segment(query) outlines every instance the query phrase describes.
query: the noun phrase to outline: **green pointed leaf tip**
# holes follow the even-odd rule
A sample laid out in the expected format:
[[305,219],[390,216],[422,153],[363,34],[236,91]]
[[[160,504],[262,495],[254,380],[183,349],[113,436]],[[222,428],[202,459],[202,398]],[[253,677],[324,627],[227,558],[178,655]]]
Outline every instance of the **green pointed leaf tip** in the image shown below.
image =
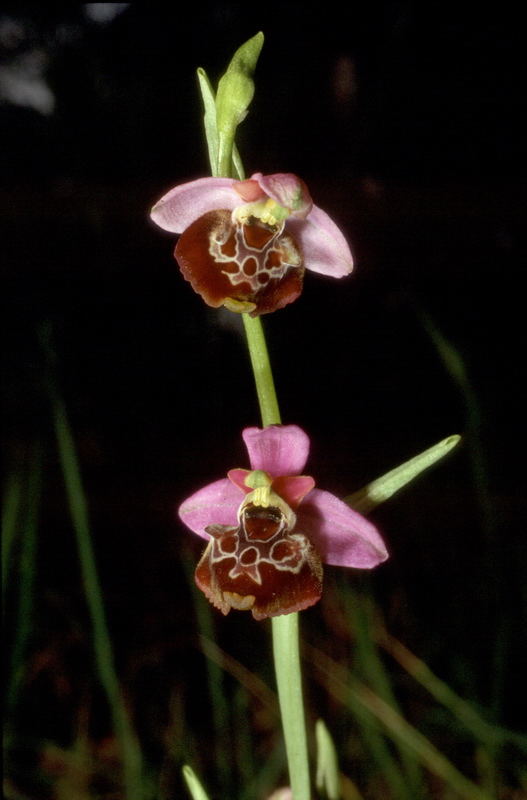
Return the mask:
[[337,753],[333,740],[323,720],[319,719],[316,723],[315,731],[317,747],[316,786],[318,791],[325,794],[328,800],[337,800],[341,797],[340,786],[340,780]]
[[416,477],[423,471],[442,458],[461,441],[461,437],[457,435],[452,435],[443,440],[369,484],[357,492],[345,498],[346,502],[353,508],[361,513],[367,513],[381,503],[387,500],[396,492]]
[[209,800],[208,796],[202,786],[196,775],[190,766],[184,765],[182,769],[183,776],[193,800]]
[[218,126],[219,131],[232,135],[236,127],[243,119],[254,94],[254,83],[252,78],[264,41],[264,34],[260,32],[245,43],[236,51],[225,73],[219,81],[216,102]]

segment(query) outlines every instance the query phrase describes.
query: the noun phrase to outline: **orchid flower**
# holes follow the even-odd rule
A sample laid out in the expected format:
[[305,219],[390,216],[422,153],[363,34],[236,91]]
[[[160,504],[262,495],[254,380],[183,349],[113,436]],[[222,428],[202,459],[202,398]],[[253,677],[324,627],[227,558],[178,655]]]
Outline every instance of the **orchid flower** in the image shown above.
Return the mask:
[[304,182],[293,174],[277,174],[266,176],[256,172],[250,179],[240,181],[222,177],[207,177],[177,186],[166,194],[152,209],[151,216],[154,222],[167,231],[181,234],[174,253],[183,275],[208,305],[216,308],[224,305],[232,311],[247,312],[253,317],[276,310],[295,300],[301,292],[305,269],[339,278],[352,271],[352,256],[343,234],[326,213],[314,205]]
[[227,476],[197,491],[180,506],[179,515],[188,527],[209,542],[196,570],[196,582],[211,602],[226,615],[231,609],[251,609],[256,620],[304,610],[318,601],[322,590],[322,562],[347,567],[372,568],[389,557],[376,527],[331,493],[316,488],[314,479],[301,473],[307,461],[309,450],[309,437],[296,425],[271,425],[263,429],[247,427],[242,435],[248,451],[251,470],[233,469]]

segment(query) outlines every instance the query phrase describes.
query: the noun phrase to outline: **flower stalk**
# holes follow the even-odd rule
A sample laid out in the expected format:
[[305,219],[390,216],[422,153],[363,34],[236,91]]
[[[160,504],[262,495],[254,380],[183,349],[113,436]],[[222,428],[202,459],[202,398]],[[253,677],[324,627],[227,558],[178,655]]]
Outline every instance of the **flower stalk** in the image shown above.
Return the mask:
[[311,796],[309,767],[300,662],[298,612],[272,618],[272,630],[274,661],[279,700],[293,800],[309,800]]
[[[298,623],[298,612],[272,618],[272,634],[275,669],[293,800],[310,800],[310,779],[300,663]],[[281,423],[281,419],[266,342],[260,319],[250,317],[248,313],[243,313],[243,320],[260,409],[263,427]],[[213,170],[218,176],[230,178],[235,129],[242,115],[239,107],[231,117],[232,123],[226,118],[225,82],[219,88],[216,100],[218,129],[215,137],[218,149]],[[236,65],[246,82],[245,97],[249,106],[253,89],[250,74],[254,69],[263,43],[263,35],[259,34],[249,42],[251,56],[249,65],[236,54],[227,72],[231,80],[236,78]],[[214,144],[209,143],[209,152],[214,152]]]
[[242,314],[248,346],[260,408],[263,427],[273,424],[280,424],[281,420],[270,362],[263,328],[259,317],[252,318],[247,314]]
[[[309,765],[304,706],[302,692],[302,680],[299,644],[299,623],[298,612],[272,617],[272,636],[275,671],[290,780],[293,800],[309,800],[311,795]],[[280,424],[281,420],[265,337],[260,319],[243,314],[246,335],[261,413],[262,425]]]

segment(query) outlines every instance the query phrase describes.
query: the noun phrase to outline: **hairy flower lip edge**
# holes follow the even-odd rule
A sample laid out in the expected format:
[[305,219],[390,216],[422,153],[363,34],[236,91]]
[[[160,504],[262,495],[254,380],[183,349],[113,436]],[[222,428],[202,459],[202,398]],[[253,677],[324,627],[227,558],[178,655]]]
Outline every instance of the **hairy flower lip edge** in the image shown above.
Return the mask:
[[[180,234],[196,220],[207,212],[224,209],[232,212],[236,208],[246,204],[234,188],[235,180],[230,178],[212,177],[205,177],[189,182],[180,184],[169,191],[155,204],[151,211],[151,218],[160,228],[173,233]],[[346,239],[334,221],[319,206],[313,205],[305,219],[293,215],[286,220],[287,229],[298,243],[304,255],[305,268],[315,272],[336,278],[345,277],[353,270],[353,258]],[[261,176],[265,180],[274,176]]]
[[[323,562],[330,565],[363,568],[371,568],[388,559],[388,553],[382,538],[374,525],[334,495],[321,489],[313,488],[302,501],[296,510],[298,529],[306,534],[319,553]],[[238,525],[238,510],[245,496],[244,491],[227,478],[222,478],[200,489],[182,503],[179,509],[179,517],[193,532],[207,540],[210,536],[204,531],[208,524]],[[249,451],[252,469],[264,469],[263,464],[269,467],[269,459],[274,451],[277,461],[290,459],[294,451],[293,466],[299,467],[299,471],[305,466],[304,455],[307,461],[306,439],[308,446],[309,441],[306,434],[297,426],[270,426],[264,429],[252,428],[245,429],[243,436]],[[265,469],[274,477],[280,477],[273,470]]]

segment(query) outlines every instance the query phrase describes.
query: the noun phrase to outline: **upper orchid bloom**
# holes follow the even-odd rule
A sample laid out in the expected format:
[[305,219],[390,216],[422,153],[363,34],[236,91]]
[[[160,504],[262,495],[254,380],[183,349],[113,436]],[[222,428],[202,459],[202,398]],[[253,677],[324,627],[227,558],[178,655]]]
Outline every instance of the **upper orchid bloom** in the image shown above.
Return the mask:
[[313,204],[305,183],[293,174],[264,175],[256,173],[249,179],[240,181],[222,177],[207,177],[177,186],[165,195],[152,209],[151,217],[161,228],[181,235],[175,250],[175,255],[183,275],[211,307],[224,305],[231,310],[250,313],[253,317],[276,310],[295,300],[301,294],[304,269],[340,278],[352,271],[352,256],[343,234],[325,212]]
[[260,619],[291,613],[311,606],[320,599],[322,587],[322,563],[349,567],[372,568],[389,557],[376,527],[333,494],[314,488],[314,479],[300,474],[308,460],[309,440],[307,434],[296,425],[271,425],[264,429],[247,428],[242,433],[248,452],[252,470],[234,469],[225,477],[205,487],[183,502],[179,510],[180,517],[191,530],[210,541],[196,570],[196,582],[211,602],[226,615],[231,608],[251,609],[254,617]]

